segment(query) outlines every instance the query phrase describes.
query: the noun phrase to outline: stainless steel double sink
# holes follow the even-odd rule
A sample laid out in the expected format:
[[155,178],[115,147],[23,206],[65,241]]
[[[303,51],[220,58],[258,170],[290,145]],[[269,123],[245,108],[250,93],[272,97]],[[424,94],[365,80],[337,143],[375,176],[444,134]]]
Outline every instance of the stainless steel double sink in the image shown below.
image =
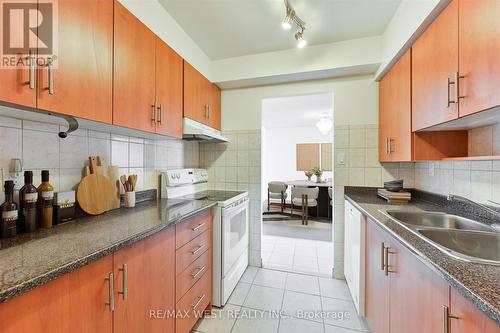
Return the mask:
[[439,212],[415,211],[389,210],[379,210],[384,214],[399,224],[448,255],[461,260],[485,264],[500,265],[500,232],[493,228],[485,224],[472,220],[458,216]]

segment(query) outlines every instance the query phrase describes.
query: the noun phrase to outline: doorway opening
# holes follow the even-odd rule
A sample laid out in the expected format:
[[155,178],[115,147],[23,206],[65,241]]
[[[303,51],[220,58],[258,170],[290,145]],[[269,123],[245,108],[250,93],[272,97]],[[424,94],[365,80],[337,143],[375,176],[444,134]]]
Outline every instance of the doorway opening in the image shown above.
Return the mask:
[[262,191],[263,205],[261,250],[263,267],[300,273],[331,277],[333,266],[333,217],[332,193],[333,183],[332,155],[333,143],[333,94],[329,93],[315,94],[270,98],[262,100]]

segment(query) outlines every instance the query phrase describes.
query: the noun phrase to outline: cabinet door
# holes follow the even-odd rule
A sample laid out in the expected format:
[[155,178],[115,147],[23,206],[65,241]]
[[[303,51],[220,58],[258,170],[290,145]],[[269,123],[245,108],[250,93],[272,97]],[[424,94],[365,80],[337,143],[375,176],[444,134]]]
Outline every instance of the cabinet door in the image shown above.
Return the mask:
[[173,137],[182,138],[183,104],[183,59],[165,43],[156,37],[156,95],[157,121],[156,132],[160,134],[172,136]]
[[[113,25],[113,0],[57,0],[58,10],[58,41],[57,58],[53,69],[46,67],[39,68],[38,83],[38,108],[59,113],[83,118],[108,123],[112,123],[112,103]],[[49,73],[53,70],[53,94],[50,90]]]
[[114,39],[114,95],[113,124],[125,127],[151,132],[155,132],[155,117],[156,111],[155,104],[155,52],[156,36],[141,22],[115,0]]
[[497,17],[500,10],[500,1],[496,0],[459,0],[459,51],[460,75],[466,76],[460,82],[460,95],[465,97],[460,100],[460,116],[463,116],[485,110],[500,105],[500,22]]
[[385,275],[382,267],[383,263],[383,247],[389,243],[382,231],[373,221],[368,221],[366,232],[366,262],[365,283],[366,287],[365,304],[365,316],[372,333],[385,333],[389,332],[389,280]]
[[207,91],[207,80],[193,67],[184,60],[184,116],[191,119],[209,125],[207,109],[208,104]]
[[390,289],[390,332],[420,333],[423,332],[441,332],[443,327],[443,306],[448,306],[448,298],[449,286],[443,279],[417,259],[415,255],[394,240],[390,245],[388,259],[389,267]]
[[123,333],[128,332],[174,332],[174,318],[168,317],[162,318],[156,314],[156,310],[162,311],[175,309],[175,228],[171,227],[146,239],[114,253],[115,294],[116,303],[115,318],[115,331]]
[[210,97],[209,122],[209,126],[216,129],[221,130],[221,92],[219,87],[214,84],[210,83]]
[[112,333],[112,313],[106,303],[109,299],[109,285],[106,279],[113,270],[112,257],[108,256],[48,283],[20,296],[0,305],[0,319],[3,333],[60,332],[95,332]]
[[411,145],[411,49],[404,54],[386,76],[382,80],[380,84],[380,111],[379,122],[380,126],[379,139],[379,155],[380,161],[411,161],[412,156]]
[[453,0],[414,44],[412,48],[412,121],[413,131],[425,128],[458,118],[458,106],[454,103],[448,104],[449,100],[453,101],[456,97],[454,93],[454,86],[448,84],[448,79],[454,81],[455,74],[458,70],[458,0]]
[[471,302],[467,300],[453,288],[451,288],[451,293],[450,301],[451,299],[450,313],[453,315],[458,317],[458,319],[451,319],[450,321],[451,333],[500,333],[500,326],[495,323],[475,307]]

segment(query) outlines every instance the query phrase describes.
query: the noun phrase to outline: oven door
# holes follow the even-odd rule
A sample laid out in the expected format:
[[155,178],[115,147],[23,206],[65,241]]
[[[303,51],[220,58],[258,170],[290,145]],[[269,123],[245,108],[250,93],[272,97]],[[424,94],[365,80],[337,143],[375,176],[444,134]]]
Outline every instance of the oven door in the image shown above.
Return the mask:
[[222,268],[223,276],[227,275],[242,253],[248,251],[248,245],[249,237],[248,235],[249,205],[248,197],[242,199],[235,204],[222,209],[222,255],[223,259]]

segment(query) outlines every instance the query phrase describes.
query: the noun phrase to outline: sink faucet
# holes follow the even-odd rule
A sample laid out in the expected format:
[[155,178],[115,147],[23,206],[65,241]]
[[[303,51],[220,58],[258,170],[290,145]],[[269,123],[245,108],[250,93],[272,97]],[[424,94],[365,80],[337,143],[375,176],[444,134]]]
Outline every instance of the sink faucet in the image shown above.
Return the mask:
[[[474,205],[483,209],[494,215],[500,219],[500,212],[497,211],[487,206],[469,199],[462,196],[457,195],[453,194],[448,194],[447,199],[449,201],[456,201],[454,200],[464,201]],[[495,228],[495,229],[500,230],[500,223],[496,223],[491,226]],[[498,203],[488,200],[492,203],[500,206]]]

